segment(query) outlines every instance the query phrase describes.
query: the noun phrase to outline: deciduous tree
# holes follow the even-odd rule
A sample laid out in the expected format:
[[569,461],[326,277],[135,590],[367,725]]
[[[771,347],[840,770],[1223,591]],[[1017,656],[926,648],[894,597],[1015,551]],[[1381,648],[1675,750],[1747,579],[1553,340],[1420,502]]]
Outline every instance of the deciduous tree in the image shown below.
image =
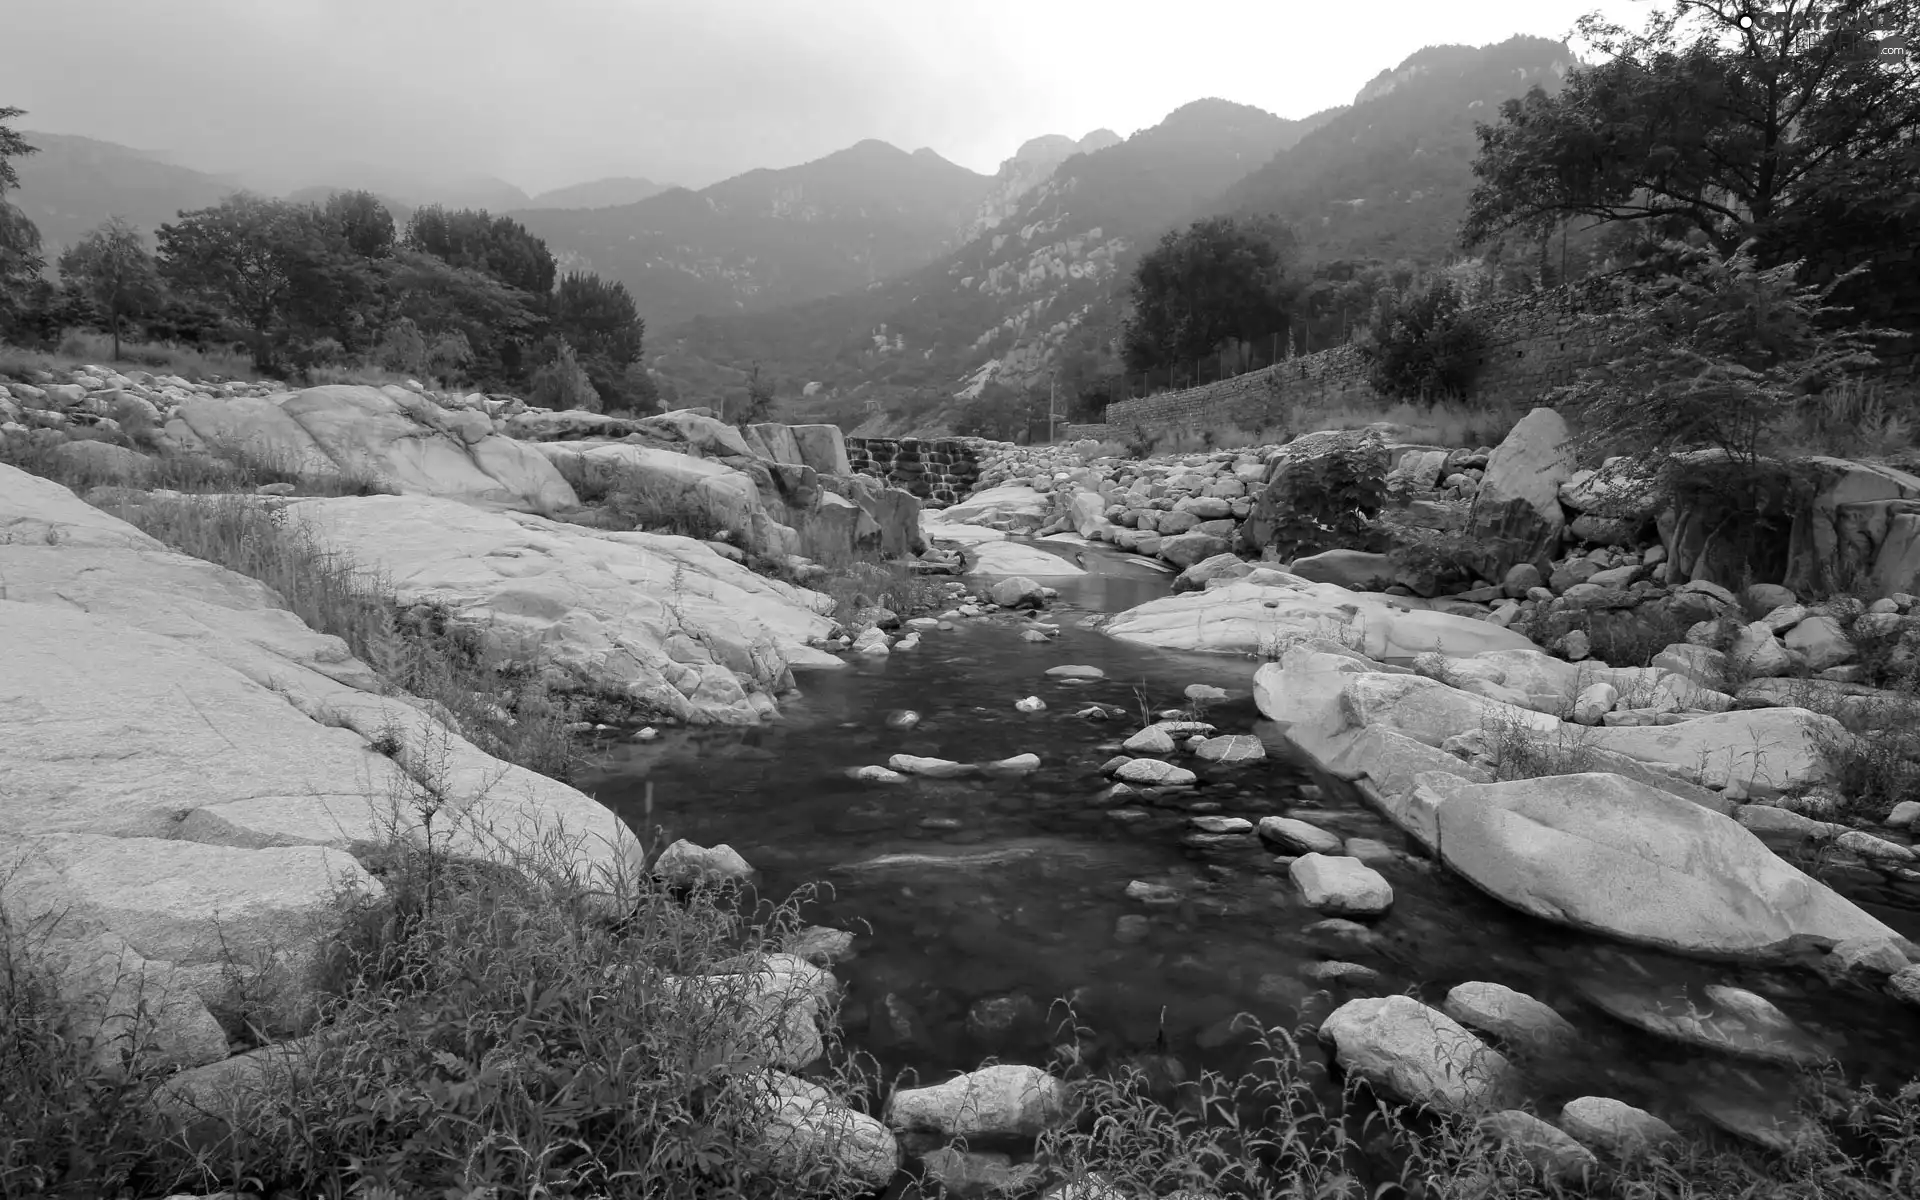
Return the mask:
[[151,310],[160,300],[161,289],[154,259],[139,231],[122,217],[115,216],[86,234],[59,257],[58,266],[63,283],[87,296],[109,323],[115,360],[120,357],[122,326],[126,318]]
[[1218,216],[1168,234],[1136,264],[1131,287],[1132,312],[1124,326],[1122,341],[1129,370],[1145,370],[1206,357],[1230,340],[1255,341],[1285,328],[1296,289],[1288,274],[1296,243],[1290,228],[1270,219],[1244,221]]

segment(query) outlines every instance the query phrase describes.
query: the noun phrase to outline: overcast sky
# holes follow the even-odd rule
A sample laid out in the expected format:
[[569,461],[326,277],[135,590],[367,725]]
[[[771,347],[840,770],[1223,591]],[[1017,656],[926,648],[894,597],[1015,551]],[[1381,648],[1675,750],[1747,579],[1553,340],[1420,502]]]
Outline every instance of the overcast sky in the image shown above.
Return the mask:
[[84,135],[167,153],[197,168],[253,174],[256,186],[324,182],[332,164],[357,161],[430,175],[494,174],[531,192],[620,173],[697,186],[758,166],[792,166],[869,137],[936,152],[987,173],[1028,138],[1048,132],[1078,136],[1105,125],[1126,136],[1189,100],[1215,95],[1295,118],[1346,101],[1370,78],[1426,44],[1495,42],[1517,33],[1565,37],[1581,13],[1597,9],[1638,27],[1656,7],[1647,0],[1194,0],[787,0],[4,0],[7,48],[0,52],[0,103],[29,109],[24,128]]

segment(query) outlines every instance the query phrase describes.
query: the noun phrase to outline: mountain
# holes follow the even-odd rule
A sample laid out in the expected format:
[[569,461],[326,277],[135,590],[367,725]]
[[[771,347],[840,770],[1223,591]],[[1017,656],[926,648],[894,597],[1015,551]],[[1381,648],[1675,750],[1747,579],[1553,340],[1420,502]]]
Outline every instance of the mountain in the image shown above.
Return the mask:
[[590,270],[626,283],[650,328],[660,329],[698,315],[750,312],[860,288],[919,267],[958,244],[956,234],[973,216],[993,181],[924,149],[909,153],[878,140],[867,141],[793,168],[754,170],[697,191],[675,188],[635,204],[583,210],[531,209],[512,214],[546,242],[564,268]]
[[1012,157],[1003,161],[974,219],[961,232],[962,241],[969,240],[991,230],[1016,213],[1018,200],[1048,178],[1063,161],[1077,153],[1091,153],[1118,143],[1121,139],[1112,130],[1101,128],[1076,141],[1063,135],[1051,134],[1032,139],[1022,145]]
[[119,215],[149,234],[161,223],[172,221],[180,210],[209,206],[237,189],[235,181],[167,163],[158,156],[111,143],[70,135],[28,132],[22,136],[40,152],[14,161],[22,186],[9,197],[38,227],[49,262],[65,247],[112,215]]
[[655,183],[645,178],[633,177],[610,177],[572,185],[535,195],[525,207],[545,209],[590,209],[634,204],[669,190],[673,185]]
[[1228,189],[1214,209],[1235,214],[1275,213],[1295,224],[1310,255],[1322,259],[1368,257],[1436,262],[1458,252],[1455,239],[1474,181],[1469,166],[1479,151],[1475,122],[1496,122],[1501,101],[1524,94],[1534,84],[1556,92],[1578,61],[1564,43],[1523,35],[1489,47],[1438,46],[1422,49],[1391,70],[1383,71],[1358,92],[1353,105]]
[[260,190],[298,200],[321,199],[337,191],[367,190],[389,202],[397,221],[401,219],[399,208],[412,209],[436,203],[451,209],[483,209],[495,214],[526,207],[532,202],[526,191],[488,174],[441,176],[364,164],[350,163],[330,166],[308,173],[306,181],[296,185],[264,186]]
[[[1149,129],[1090,153],[1075,152],[1014,198],[1002,221],[930,265],[867,288],[766,313],[698,321],[663,332],[652,367],[671,383],[695,386],[712,371],[694,365],[761,362],[783,392],[819,381],[829,399],[852,397],[852,410],[861,411],[865,400],[917,392],[950,394],[955,380],[971,373],[976,387],[993,375],[1029,379],[1090,321],[1113,315],[1115,293],[1137,254],[1163,231],[1193,218],[1233,183],[1330,118],[1328,113],[1297,121],[1215,98],[1183,106]],[[1018,176],[1018,165],[995,179],[997,183]],[[1055,142],[1040,149],[1043,155],[1062,150]]]

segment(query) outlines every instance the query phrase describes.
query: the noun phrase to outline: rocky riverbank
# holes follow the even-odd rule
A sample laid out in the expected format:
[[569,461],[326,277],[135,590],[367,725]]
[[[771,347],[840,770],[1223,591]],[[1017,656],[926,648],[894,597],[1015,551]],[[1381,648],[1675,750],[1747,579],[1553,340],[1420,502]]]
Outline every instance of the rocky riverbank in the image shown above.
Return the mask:
[[[0,409],[10,455],[83,480],[85,495],[0,465],[0,766],[0,816],[25,839],[0,894],[9,914],[68,914],[45,942],[75,1008],[96,1033],[154,1021],[146,1066],[183,1069],[168,1093],[185,1102],[330,1051],[299,1018],[316,930],[338,921],[343,890],[379,905],[400,885],[373,850],[421,844],[453,859],[522,864],[533,851],[608,897],[647,877],[687,912],[757,875],[731,845],[678,841],[654,855],[597,799],[488,753],[437,705],[405,693],[253,578],[172,551],[145,531],[162,514],[231,504],[378,574],[394,619],[538,668],[547,685],[618,697],[662,726],[779,730],[810,669],[866,678],[917,650],[963,676],[983,638],[1037,653],[1068,638],[1231,665],[1234,687],[1192,683],[1184,710],[1092,699],[1105,673],[1078,660],[995,681],[994,709],[1032,722],[1031,742],[947,757],[933,743],[983,706],[887,714],[891,750],[849,721],[834,784],[918,803],[1020,808],[1064,787],[1079,813],[1124,830],[1176,829],[1205,886],[1145,874],[1107,882],[1139,909],[1111,927],[1116,947],[1165,936],[1145,913],[1254,916],[1259,906],[1206,891],[1272,878],[1274,907],[1311,915],[1302,937],[1325,951],[1296,974],[1244,971],[1252,995],[1312,1027],[1337,1075],[1458,1118],[1541,1173],[1569,1178],[1630,1158],[1704,1119],[1764,1149],[1807,1148],[1823,1135],[1738,1063],[1806,1069],[1837,1058],[1836,1034],[1783,1008],[1796,973],[1864,1004],[1920,1006],[1920,952],[1898,926],[1920,903],[1919,803],[1892,803],[1907,757],[1888,733],[1916,710],[1893,678],[1919,612],[1907,591],[1807,603],[1783,582],[1728,588],[1709,577],[1727,566],[1687,514],[1620,515],[1605,476],[1578,473],[1557,416],[1539,409],[1499,448],[1386,447],[1396,514],[1485,538],[1457,582],[1387,551],[1334,549],[1281,561],[1256,541],[1286,474],[1349,436],[1313,434],[1282,447],[1146,463],[1085,460],[1080,449],[1003,450],[982,460],[978,489],[938,513],[853,472],[831,427],[730,426],[689,411],[632,421],[403,388],[208,387],[87,370],[66,381],[9,382]],[[855,937],[817,926],[786,931],[742,960],[715,953],[649,969],[636,991],[687,1014],[739,1010],[761,1085],[745,1109],[755,1155],[791,1173],[828,1166],[838,1188],[879,1190],[908,1169],[957,1196],[1005,1186],[1089,1191],[1053,1152],[1105,1100],[1084,1070],[1007,1064],[892,1093],[869,1114],[844,1103],[829,1042]],[[1642,1035],[1701,1056],[1700,1082],[1659,1104],[1591,1074],[1568,1096],[1565,1064],[1593,1051],[1581,1021],[1486,972],[1428,996],[1389,994],[1379,953],[1415,879],[1454,879],[1520,917],[1607,942],[1567,977],[1584,1004]],[[1861,560],[1900,583],[1891,535],[1863,542],[1849,531],[1906,495],[1905,476],[1855,463],[1806,512],[1797,579]],[[1069,854],[1065,838],[881,856],[845,866],[861,878],[912,876],[898,904],[961,862],[987,867]],[[1166,594],[1111,612],[1060,610],[1063,594],[1129,562]],[[1278,761],[1301,761],[1373,810],[1363,827],[1308,785],[1288,804],[1245,782]],[[1043,1023],[1011,994],[967,1006],[968,1035],[980,1042]],[[911,1042],[917,1019],[898,982],[860,1007],[860,1028]],[[828,564],[860,551],[899,572],[831,596]],[[1696,963],[1688,984],[1635,977],[1637,949]],[[280,1001],[237,993],[236,955],[283,983]],[[1224,725],[1206,710],[1251,694],[1261,720]],[[963,817],[928,814],[918,828],[967,844]],[[184,465],[233,486],[216,498],[190,493]],[[285,1011],[271,1028],[236,1026],[234,1012]],[[919,580],[916,612],[885,590]],[[1645,662],[1609,664],[1630,643]]]

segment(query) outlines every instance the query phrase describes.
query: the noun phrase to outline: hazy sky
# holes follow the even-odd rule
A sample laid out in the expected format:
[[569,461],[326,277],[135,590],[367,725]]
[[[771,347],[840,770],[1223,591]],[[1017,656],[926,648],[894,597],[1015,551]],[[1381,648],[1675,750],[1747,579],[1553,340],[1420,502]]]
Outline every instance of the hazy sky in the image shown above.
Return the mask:
[[1188,101],[1213,94],[1294,118],[1347,101],[1372,76],[1428,43],[1491,43],[1516,33],[1567,36],[1579,14],[1596,9],[1639,27],[1656,6],[1648,0],[1175,0],[676,0],[5,0],[8,49],[0,53],[0,103],[30,110],[23,126],[165,151],[196,168],[254,173],[257,186],[321,182],[330,164],[355,161],[428,174],[494,174],[532,192],[596,177],[628,173],[697,187],[756,166],[790,166],[872,136],[910,150],[926,145],[958,163],[989,173],[1025,139],[1052,131],[1077,136],[1104,125],[1126,136]]

